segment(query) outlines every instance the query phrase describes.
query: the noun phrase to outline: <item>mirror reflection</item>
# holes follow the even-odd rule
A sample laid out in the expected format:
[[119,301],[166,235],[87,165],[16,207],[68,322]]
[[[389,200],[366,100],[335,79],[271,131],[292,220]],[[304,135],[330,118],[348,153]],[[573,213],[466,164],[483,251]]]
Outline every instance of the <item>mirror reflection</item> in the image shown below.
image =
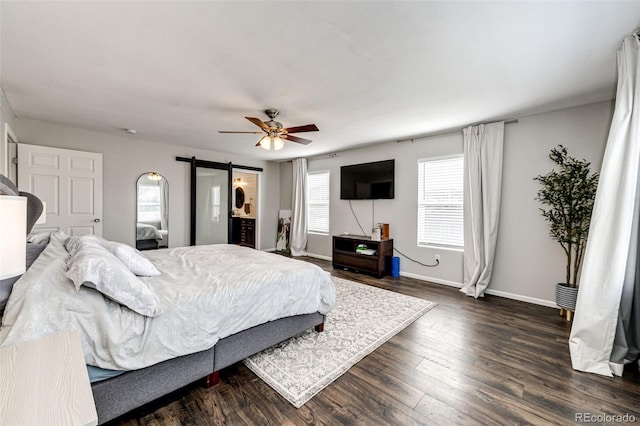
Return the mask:
[[229,191],[229,174],[228,169],[209,167],[195,167],[195,178],[196,182],[195,189],[196,206],[195,210],[195,245],[214,244],[228,243],[229,238],[229,226],[228,207],[230,203],[229,198],[233,196]]
[[245,196],[243,188],[239,187],[238,186],[235,190],[235,208],[239,209],[244,207],[245,200]]
[[258,186],[257,174],[253,173],[247,173],[234,170],[233,173],[233,188],[232,217],[241,217],[254,219],[256,218],[257,192],[257,184]]
[[161,175],[154,172],[150,172],[142,175],[138,178],[136,186],[137,194],[136,235],[136,248],[140,250],[147,250],[161,248],[167,248],[169,243],[168,220],[168,181]]

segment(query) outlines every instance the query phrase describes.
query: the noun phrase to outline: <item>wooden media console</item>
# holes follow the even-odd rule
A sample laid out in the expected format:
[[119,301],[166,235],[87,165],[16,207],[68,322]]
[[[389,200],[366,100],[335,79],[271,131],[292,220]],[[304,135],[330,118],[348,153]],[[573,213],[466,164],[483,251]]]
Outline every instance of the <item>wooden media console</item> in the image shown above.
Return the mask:
[[[389,239],[380,241],[374,241],[367,237],[343,235],[338,236],[333,236],[332,257],[333,268],[344,268],[373,275],[379,277],[389,274],[391,270],[391,259],[393,255],[393,239]],[[375,254],[364,254],[358,253],[357,249],[359,245],[365,245],[367,249],[375,251]]]

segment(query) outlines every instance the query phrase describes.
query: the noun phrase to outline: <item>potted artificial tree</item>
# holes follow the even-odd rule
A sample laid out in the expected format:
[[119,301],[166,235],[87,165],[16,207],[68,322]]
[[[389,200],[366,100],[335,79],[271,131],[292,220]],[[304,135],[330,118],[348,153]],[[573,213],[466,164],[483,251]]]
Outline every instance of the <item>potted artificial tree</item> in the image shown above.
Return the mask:
[[598,174],[590,171],[590,163],[585,160],[579,160],[568,156],[567,148],[561,145],[550,150],[549,158],[560,168],[545,175],[540,175],[535,178],[542,186],[535,198],[548,207],[539,209],[550,227],[550,236],[562,246],[567,258],[565,282],[556,284],[556,303],[561,308],[560,312],[561,316],[566,312],[567,321],[570,321],[577,297],[579,273],[584,255],[589,230],[590,220],[596,193],[598,180]]

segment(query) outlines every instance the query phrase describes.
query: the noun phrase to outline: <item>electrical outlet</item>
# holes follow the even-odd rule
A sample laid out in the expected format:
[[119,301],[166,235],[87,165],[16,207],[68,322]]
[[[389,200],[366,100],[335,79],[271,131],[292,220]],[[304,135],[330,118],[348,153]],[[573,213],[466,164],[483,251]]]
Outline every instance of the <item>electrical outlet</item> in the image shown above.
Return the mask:
[[439,263],[440,261],[440,256],[441,255],[437,254],[436,253],[435,258],[436,263]]

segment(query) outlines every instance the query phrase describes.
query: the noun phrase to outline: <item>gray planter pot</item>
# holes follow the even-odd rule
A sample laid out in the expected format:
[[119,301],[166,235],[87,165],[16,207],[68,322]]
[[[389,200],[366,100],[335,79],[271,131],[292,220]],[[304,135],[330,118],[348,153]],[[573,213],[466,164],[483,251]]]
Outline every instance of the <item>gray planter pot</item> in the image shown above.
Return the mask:
[[556,303],[559,307],[573,311],[575,310],[576,301],[578,292],[578,287],[570,287],[564,283],[556,283]]

